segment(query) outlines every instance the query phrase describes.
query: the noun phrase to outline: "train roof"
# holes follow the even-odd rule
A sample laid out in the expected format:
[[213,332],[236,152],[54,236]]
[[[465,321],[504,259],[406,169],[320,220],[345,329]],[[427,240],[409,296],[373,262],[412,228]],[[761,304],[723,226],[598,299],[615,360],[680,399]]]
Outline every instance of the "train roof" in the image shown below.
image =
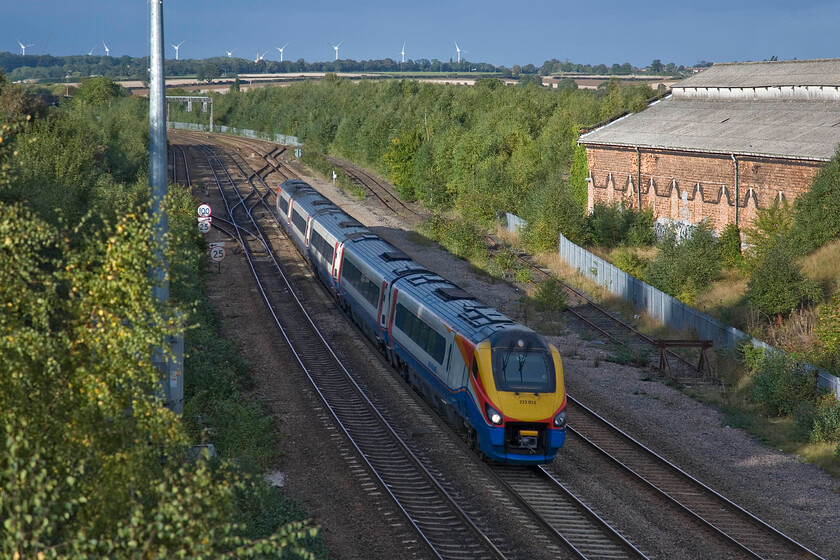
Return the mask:
[[514,325],[518,328],[528,330],[494,308],[487,305],[480,301],[472,294],[432,272],[409,275],[398,280],[396,286],[404,294],[409,295],[427,308],[434,309],[439,318],[475,344],[496,332]]
[[352,234],[348,236],[344,248],[345,254],[350,253],[356,255],[371,269],[377,273],[390,283],[396,279],[412,273],[431,272],[426,268],[412,259],[406,254],[388,242],[369,231],[367,234]]
[[351,238],[375,235],[369,229],[338,207],[334,205],[325,205],[321,206],[316,206],[311,214],[323,228],[335,237],[339,242],[343,242]]
[[294,199],[296,205],[300,205],[307,213],[311,215],[320,208],[329,206],[340,210],[340,208],[309,184],[299,179],[294,179],[283,182],[280,186],[281,190],[288,193],[290,197]]

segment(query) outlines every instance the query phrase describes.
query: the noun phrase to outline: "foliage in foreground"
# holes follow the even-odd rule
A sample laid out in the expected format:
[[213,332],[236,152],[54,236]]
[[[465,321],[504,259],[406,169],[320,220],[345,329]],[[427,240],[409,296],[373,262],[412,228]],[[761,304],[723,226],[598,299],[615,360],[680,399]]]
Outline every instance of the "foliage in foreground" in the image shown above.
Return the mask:
[[[164,407],[159,393],[160,377],[152,362],[152,348],[166,348],[166,338],[182,328],[173,309],[161,309],[153,298],[147,274],[152,263],[150,219],[133,194],[142,189],[117,183],[105,159],[94,157],[72,168],[80,182],[60,180],[62,171],[32,177],[33,193],[20,189],[20,166],[9,162],[16,152],[22,161],[33,161],[38,154],[48,162],[76,156],[73,142],[61,143],[61,135],[78,133],[69,123],[79,114],[58,112],[15,137],[6,133],[0,148],[0,261],[0,387],[0,557],[9,558],[127,558],[312,557],[305,547],[316,529],[299,520],[254,536],[253,529],[235,522],[243,509],[242,498],[259,495],[253,482],[229,461],[209,462],[205,457],[191,458],[187,450],[192,443],[180,421]],[[176,285],[190,246],[184,200],[176,195],[171,202],[173,210],[170,260]],[[70,222],[47,207],[48,195],[64,190],[64,199],[79,208],[79,198],[89,202],[90,213],[81,212]],[[128,201],[118,219],[106,203],[108,193]],[[38,141],[45,130],[57,131],[58,142]],[[112,193],[96,189],[110,183]],[[99,123],[110,118],[101,112]]]

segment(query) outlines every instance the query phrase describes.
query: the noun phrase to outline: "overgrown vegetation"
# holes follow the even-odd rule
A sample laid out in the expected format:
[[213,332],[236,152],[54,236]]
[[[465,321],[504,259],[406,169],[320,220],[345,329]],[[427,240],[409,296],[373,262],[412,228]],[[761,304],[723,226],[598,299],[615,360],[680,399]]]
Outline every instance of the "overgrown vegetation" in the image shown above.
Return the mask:
[[[256,407],[247,404],[242,394],[243,365],[229,347],[212,338],[209,329],[192,330],[197,320],[210,322],[200,299],[204,255],[194,227],[195,202],[185,191],[173,188],[168,203],[170,219],[171,306],[163,310],[153,297],[148,272],[153,263],[144,144],[146,113],[140,100],[123,99],[105,83],[106,101],[82,100],[37,118],[23,128],[24,114],[7,114],[0,149],[0,251],[4,265],[0,270],[0,424],[3,444],[0,458],[0,556],[6,558],[215,558],[228,555],[239,557],[311,557],[321,546],[299,510],[258,478],[272,457],[256,441],[270,442],[270,428]],[[152,348],[167,348],[166,338],[184,327],[188,329],[190,400],[184,422],[164,408],[159,392],[160,376],[152,362]],[[189,448],[202,440],[203,428],[213,429],[220,458],[194,457]],[[0,75],[0,98],[14,90]],[[201,357],[218,358],[218,363],[201,363]],[[186,323],[173,319],[184,311]]]
[[[435,210],[445,211],[457,208],[458,214],[481,228],[493,227],[498,212],[509,211],[528,221],[527,239],[536,247],[556,244],[557,233],[561,230],[573,239],[583,238],[586,186],[585,152],[577,146],[579,128],[622,113],[642,108],[655,94],[647,85],[623,86],[614,81],[598,91],[570,89],[552,90],[535,86],[511,87],[494,78],[479,79],[474,88],[405,81],[364,82],[356,84],[330,75],[320,83],[307,82],[280,88],[267,87],[217,97],[214,102],[218,122],[243,128],[296,135],[307,145],[307,153],[325,153],[343,157],[388,176],[404,199],[417,200]],[[174,108],[173,113],[178,120],[197,118]]]

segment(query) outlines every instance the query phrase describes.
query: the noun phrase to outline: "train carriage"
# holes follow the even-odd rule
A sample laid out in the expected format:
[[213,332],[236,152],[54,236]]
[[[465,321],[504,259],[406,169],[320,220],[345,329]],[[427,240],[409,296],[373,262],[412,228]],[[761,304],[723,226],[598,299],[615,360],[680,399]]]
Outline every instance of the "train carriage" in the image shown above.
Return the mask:
[[516,323],[496,310],[477,301],[474,296],[434,274],[429,273],[397,280],[394,287],[393,321],[389,324],[394,351],[404,359],[411,369],[412,379],[457,427],[467,430],[475,439],[476,447],[493,460],[506,463],[542,463],[551,461],[565,441],[565,394],[559,353],[534,332]]
[[[398,278],[408,275],[428,271],[389,243],[371,233],[367,234],[358,233],[348,236],[342,248],[342,260],[339,287],[339,300],[354,320],[382,350],[388,353],[390,341],[386,326],[388,312],[387,293],[386,289]],[[395,362],[393,355],[388,355],[390,361]]]

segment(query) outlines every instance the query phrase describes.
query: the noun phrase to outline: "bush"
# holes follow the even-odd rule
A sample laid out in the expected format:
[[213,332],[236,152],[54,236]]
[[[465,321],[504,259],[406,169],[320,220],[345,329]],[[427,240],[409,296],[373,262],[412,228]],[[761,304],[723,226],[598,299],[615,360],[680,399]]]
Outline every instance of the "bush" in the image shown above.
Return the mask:
[[833,394],[822,394],[815,403],[807,402],[800,403],[796,410],[797,427],[801,436],[813,443],[835,441],[840,441],[840,403]]
[[786,204],[775,204],[766,209],[759,210],[751,225],[744,229],[745,243],[746,250],[745,255],[748,264],[752,267],[758,266],[765,261],[769,252],[788,236],[792,222],[792,211]]
[[558,234],[561,233],[573,243],[583,243],[585,239],[585,209],[579,205],[571,188],[557,176],[529,192],[525,204],[524,217],[527,223],[523,233],[523,238],[527,248],[532,251],[557,250]]
[[567,306],[567,299],[561,283],[556,278],[550,278],[539,285],[534,295],[534,299],[535,305],[538,311],[563,311]]
[[699,293],[706,289],[719,275],[721,266],[716,238],[710,226],[704,221],[691,230],[688,236],[678,241],[675,230],[668,230],[658,244],[659,254],[648,267],[645,274],[647,281],[659,289],[688,304],[692,304]]
[[819,302],[824,296],[821,286],[815,281],[806,279],[802,273],[801,268],[795,261],[794,249],[786,243],[780,242],[768,249],[766,254],[755,270],[749,282],[746,298],[753,307],[769,317],[778,317],[788,314],[794,309],[807,302]]
[[815,377],[807,373],[795,359],[788,355],[778,352],[768,352],[763,349],[744,348],[745,362],[751,374],[751,388],[749,399],[763,408],[766,413],[773,415],[788,415],[794,413],[799,403],[812,401],[816,387]]
[[819,311],[819,325],[814,329],[818,340],[818,364],[834,372],[840,372],[840,293],[836,293],[831,301],[820,306]]
[[622,246],[616,250],[612,257],[612,263],[621,269],[637,278],[644,280],[646,271],[651,262],[641,257],[627,248]]
[[605,248],[610,248],[623,244],[634,246],[643,246],[652,245],[655,241],[652,210],[647,208],[640,211],[617,204],[610,205],[598,203],[586,220],[587,233],[592,244]]
[[435,215],[424,224],[423,231],[427,236],[443,245],[450,252],[464,259],[474,263],[484,263],[487,259],[487,251],[481,230],[474,224],[463,218],[458,218],[450,220],[440,215]]
[[725,226],[718,239],[718,245],[721,261],[724,266],[730,268],[743,266],[744,260],[741,247],[740,229],[734,223],[730,223]]
[[812,251],[832,240],[840,237],[840,214],[837,210],[840,206],[840,152],[838,150],[826,166],[821,169],[815,178],[810,189],[794,202],[793,209],[793,222],[790,234],[794,245],[804,254]]

